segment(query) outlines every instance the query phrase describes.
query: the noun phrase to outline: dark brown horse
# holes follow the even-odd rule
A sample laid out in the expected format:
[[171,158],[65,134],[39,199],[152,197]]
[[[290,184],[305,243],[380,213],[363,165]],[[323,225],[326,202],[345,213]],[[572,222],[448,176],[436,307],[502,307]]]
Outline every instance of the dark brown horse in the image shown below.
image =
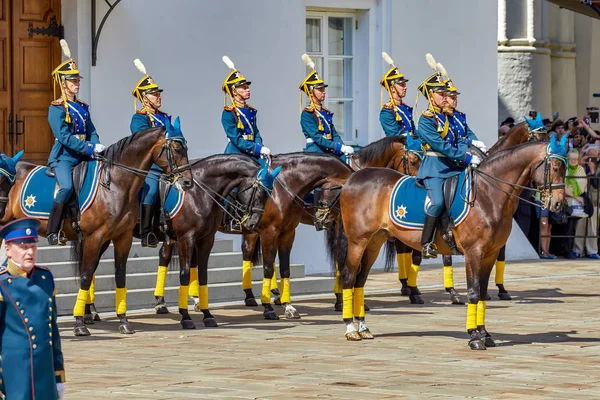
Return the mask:
[[[127,334],[134,333],[126,317],[126,265],[133,238],[132,232],[139,216],[138,194],[152,163],[156,163],[167,174],[173,174],[172,180],[178,179],[183,189],[192,188],[192,177],[188,168],[187,148],[184,142],[170,139],[164,127],[153,128],[122,139],[105,150],[104,163],[99,180],[104,183],[110,178],[110,185],[101,183],[94,201],[88,210],[82,214],[80,223],[82,240],[66,220],[64,225],[67,238],[78,245],[80,287],[73,313],[76,321],[74,329],[75,336],[87,336],[91,334],[83,322],[86,305],[89,301],[89,291],[93,276],[101,256],[112,240],[114,246],[116,293],[116,311],[120,321],[120,332]],[[16,181],[10,190],[8,202],[2,212],[1,224],[24,216],[20,204],[21,189],[27,174],[38,165],[20,161],[17,165]],[[44,237],[48,220],[41,220],[39,232]]]
[[[472,201],[473,205],[468,215],[461,224],[453,229],[454,238],[460,251],[465,255],[468,292],[467,330],[469,335],[469,346],[473,349],[484,349],[495,345],[485,326],[485,305],[489,275],[500,250],[506,242],[510,233],[512,216],[516,208],[519,194],[527,183],[532,181],[539,187],[551,210],[556,211],[563,205],[564,193],[566,142],[563,138],[559,144],[553,138],[550,143],[528,143],[497,153],[482,162],[476,173],[474,188],[476,196]],[[415,249],[420,249],[421,230],[407,230],[394,225],[389,216],[389,202],[392,190],[402,175],[394,171],[383,169],[365,169],[354,174],[348,179],[341,192],[340,203],[342,221],[334,249],[336,262],[342,267],[343,295],[344,299],[343,318],[346,325],[346,339],[351,340],[371,339],[373,336],[366,325],[364,317],[364,287],[370,269],[376,259],[383,244],[395,237]],[[437,233],[436,242],[441,254],[450,255],[450,249]],[[353,318],[357,318],[358,330],[354,324]]]

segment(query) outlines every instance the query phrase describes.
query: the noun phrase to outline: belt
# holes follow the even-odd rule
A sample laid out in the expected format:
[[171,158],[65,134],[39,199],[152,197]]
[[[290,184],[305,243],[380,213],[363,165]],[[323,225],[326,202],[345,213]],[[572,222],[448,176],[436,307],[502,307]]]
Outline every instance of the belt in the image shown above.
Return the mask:
[[[332,140],[331,134],[327,135],[323,135],[324,138],[328,140]],[[314,143],[314,140],[311,138],[307,138],[306,141],[306,143]]]
[[[79,140],[85,141],[84,140],[86,139],[86,135],[84,134],[75,134],[71,135],[73,136]],[[58,140],[56,137],[55,140],[56,141],[58,142]]]
[[438,157],[442,158],[446,158],[447,157],[443,154],[439,152],[432,151],[428,151],[424,153],[426,154],[424,155]]

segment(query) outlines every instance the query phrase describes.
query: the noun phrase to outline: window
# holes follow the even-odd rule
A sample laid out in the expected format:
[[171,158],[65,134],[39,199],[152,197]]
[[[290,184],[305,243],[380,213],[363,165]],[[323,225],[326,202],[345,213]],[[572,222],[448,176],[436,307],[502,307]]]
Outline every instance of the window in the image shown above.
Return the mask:
[[[315,63],[315,67],[325,82],[329,85],[324,106],[334,112],[334,123],[337,131],[344,141],[351,142],[355,141],[354,134],[353,64],[354,60],[354,37],[355,15],[350,13],[307,12],[306,25],[306,51],[311,57]],[[307,66],[306,74],[310,72]]]

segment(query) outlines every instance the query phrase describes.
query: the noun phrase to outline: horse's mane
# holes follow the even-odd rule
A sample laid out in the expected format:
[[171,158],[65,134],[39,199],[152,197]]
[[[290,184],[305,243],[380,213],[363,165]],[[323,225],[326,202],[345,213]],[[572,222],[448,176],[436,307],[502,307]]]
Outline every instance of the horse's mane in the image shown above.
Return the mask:
[[396,142],[404,143],[406,139],[400,136],[389,136],[374,142],[359,150],[356,154],[358,157],[359,163],[363,164],[378,156],[386,150]]
[[123,138],[111,145],[107,147],[103,153],[103,157],[104,156],[108,162],[118,162],[124,150],[137,138],[144,136],[149,132],[153,132],[157,130],[164,129],[164,127],[156,127],[154,128],[150,128],[140,132],[127,136]]
[[257,160],[251,157],[244,154],[215,154],[199,159],[190,160],[190,165],[193,167],[198,165],[215,161],[230,161],[234,158],[239,159],[235,161],[247,161],[251,163],[255,164],[259,166],[260,165]]
[[489,150],[491,152],[495,152],[498,146],[502,145],[505,141],[513,135],[519,130],[523,128],[521,127],[527,123],[523,121],[515,125],[492,146]]
[[280,162],[284,161],[283,158],[287,161],[295,159],[300,159],[309,157],[312,158],[321,158],[325,160],[335,160],[343,165],[350,170],[352,170],[348,165],[340,160],[340,158],[332,154],[324,153],[310,152],[306,152],[302,151],[299,152],[284,153],[273,155],[273,159]]
[[487,166],[498,161],[502,161],[510,156],[514,156],[513,153],[518,152],[522,149],[527,147],[538,146],[542,144],[547,144],[546,142],[542,142],[538,141],[539,142],[526,142],[498,152],[491,155],[486,158],[482,162],[480,166],[482,167]]

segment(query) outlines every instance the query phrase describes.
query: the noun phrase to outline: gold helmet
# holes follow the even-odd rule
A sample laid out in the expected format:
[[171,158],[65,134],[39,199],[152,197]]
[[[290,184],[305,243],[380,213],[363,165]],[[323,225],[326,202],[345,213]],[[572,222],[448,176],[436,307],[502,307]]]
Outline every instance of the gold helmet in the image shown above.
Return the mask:
[[227,56],[223,56],[222,59],[225,64],[232,70],[227,76],[224,81],[222,85],[222,90],[230,97],[232,102],[234,101],[233,96],[233,89],[238,86],[245,84],[251,85],[251,82],[246,79],[241,73],[240,71],[236,69],[234,64],[231,59]]
[[137,110],[136,101],[138,99],[143,103],[143,99],[146,94],[150,93],[163,92],[163,89],[160,89],[151,76],[147,74],[146,69],[144,65],[139,59],[135,59],[134,64],[139,71],[144,75],[142,79],[138,82],[132,92],[132,94],[135,98],[134,103],[134,110]]
[[62,81],[72,79],[80,79],[81,77],[78,68],[74,59],[72,59],[70,50],[67,42],[61,38],[60,43],[63,53],[68,58],[52,71],[54,98],[56,98],[56,91],[55,93],[56,86],[58,83],[66,113],[65,121],[70,124],[71,118],[68,109],[67,99],[62,86]]

